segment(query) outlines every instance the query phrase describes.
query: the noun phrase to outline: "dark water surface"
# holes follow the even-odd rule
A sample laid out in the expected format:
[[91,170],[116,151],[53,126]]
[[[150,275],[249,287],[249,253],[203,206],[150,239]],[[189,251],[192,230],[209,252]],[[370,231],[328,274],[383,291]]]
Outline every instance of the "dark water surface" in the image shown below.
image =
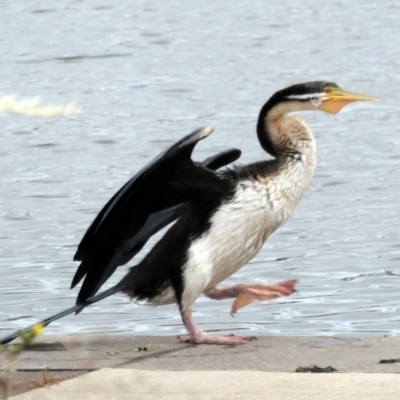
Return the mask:
[[[231,301],[218,302],[200,297],[194,308],[195,316],[203,329],[213,331],[292,335],[365,334],[400,334],[400,237],[399,233],[400,155],[400,41],[398,34],[399,2],[285,0],[277,2],[255,1],[158,2],[138,1],[0,1],[0,95],[17,94],[23,98],[41,95],[47,103],[59,104],[74,101],[84,111],[76,116],[42,119],[2,114],[0,120],[0,335],[73,305],[77,291],[68,289],[77,265],[71,260],[84,231],[108,198],[135,172],[162,149],[199,126],[215,125],[215,133],[199,145],[194,156],[199,160],[228,147],[241,147],[245,163],[265,157],[255,137],[255,123],[260,107],[274,91],[293,83],[321,79],[334,81],[347,89],[381,96],[382,102],[351,105],[335,116],[312,112],[303,115],[318,139],[319,166],[312,186],[287,225],[272,236],[255,259],[228,282],[300,279],[299,292],[288,299],[250,305],[233,318],[229,316]],[[77,317],[70,316],[48,327],[48,333],[88,332],[97,333],[176,334],[183,331],[176,307],[151,308],[131,303],[122,295],[117,295],[90,308]],[[117,282],[127,270],[121,267],[109,284]]]

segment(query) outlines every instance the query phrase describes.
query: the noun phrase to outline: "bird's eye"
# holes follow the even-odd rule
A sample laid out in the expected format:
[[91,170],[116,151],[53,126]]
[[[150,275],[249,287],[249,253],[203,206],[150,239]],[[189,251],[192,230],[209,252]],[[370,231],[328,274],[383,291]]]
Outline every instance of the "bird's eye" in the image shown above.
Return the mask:
[[326,94],[328,94],[332,93],[333,90],[332,87],[329,86],[324,89],[324,90]]

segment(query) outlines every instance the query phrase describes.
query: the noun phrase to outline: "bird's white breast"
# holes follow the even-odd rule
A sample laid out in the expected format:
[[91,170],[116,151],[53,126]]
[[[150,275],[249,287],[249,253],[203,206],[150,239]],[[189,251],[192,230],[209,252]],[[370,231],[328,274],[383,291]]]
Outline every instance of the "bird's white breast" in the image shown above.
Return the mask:
[[215,287],[219,283],[234,273],[254,257],[259,251],[270,234],[287,221],[296,205],[309,185],[314,171],[314,167],[309,172],[301,159],[292,164],[289,168],[263,181],[244,181],[239,183],[234,197],[231,201],[224,204],[216,211],[211,220],[211,226],[208,231],[192,243],[189,249],[188,259],[184,269],[184,290],[182,298],[183,309],[189,309],[200,294]]

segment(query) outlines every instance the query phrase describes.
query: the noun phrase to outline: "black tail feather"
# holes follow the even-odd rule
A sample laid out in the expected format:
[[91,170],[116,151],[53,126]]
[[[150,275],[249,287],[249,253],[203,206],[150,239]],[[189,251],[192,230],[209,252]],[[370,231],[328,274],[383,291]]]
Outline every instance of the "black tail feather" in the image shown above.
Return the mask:
[[121,287],[119,283],[117,285],[97,295],[90,298],[84,302],[76,305],[56,314],[41,321],[24,329],[17,331],[12,334],[7,336],[0,340],[0,346],[8,343],[15,339],[19,336],[19,332],[29,332],[34,325],[41,324],[45,327],[51,323],[55,321],[73,313],[79,314],[84,308],[90,305],[121,291]]

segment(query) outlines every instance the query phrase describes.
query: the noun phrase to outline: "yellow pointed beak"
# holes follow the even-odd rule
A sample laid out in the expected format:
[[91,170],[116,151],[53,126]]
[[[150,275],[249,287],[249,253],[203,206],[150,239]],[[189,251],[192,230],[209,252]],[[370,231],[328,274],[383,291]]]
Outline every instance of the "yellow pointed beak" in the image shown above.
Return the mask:
[[377,101],[381,99],[373,96],[351,92],[344,91],[339,88],[335,88],[329,93],[325,93],[322,103],[319,108],[324,111],[330,113],[334,114],[339,112],[342,108],[349,104],[353,102],[360,101]]

